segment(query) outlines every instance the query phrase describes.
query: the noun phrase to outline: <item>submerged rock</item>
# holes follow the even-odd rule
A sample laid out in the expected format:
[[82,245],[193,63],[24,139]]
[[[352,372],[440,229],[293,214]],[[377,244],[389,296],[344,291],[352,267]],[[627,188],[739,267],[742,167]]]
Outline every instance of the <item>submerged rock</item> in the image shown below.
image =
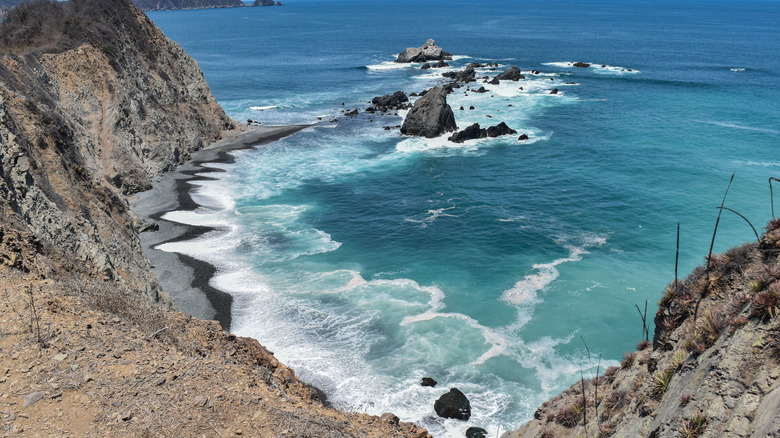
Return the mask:
[[450,418],[462,420],[467,420],[470,418],[471,410],[470,403],[466,396],[461,391],[456,388],[452,388],[449,392],[441,396],[434,404],[434,408],[438,416],[445,418]]
[[592,65],[587,63],[581,62],[576,62],[572,64],[574,65],[572,66],[582,68],[587,68],[591,66]]
[[549,94],[556,95],[554,94],[558,94],[558,89],[556,88],[552,90],[552,92],[551,90]]
[[446,96],[451,90],[445,87],[435,87],[430,90],[422,97],[417,100],[412,108],[407,115],[401,127],[401,133],[405,135],[421,136],[429,138],[436,137],[444,133],[455,131],[457,127],[452,109],[446,100]]

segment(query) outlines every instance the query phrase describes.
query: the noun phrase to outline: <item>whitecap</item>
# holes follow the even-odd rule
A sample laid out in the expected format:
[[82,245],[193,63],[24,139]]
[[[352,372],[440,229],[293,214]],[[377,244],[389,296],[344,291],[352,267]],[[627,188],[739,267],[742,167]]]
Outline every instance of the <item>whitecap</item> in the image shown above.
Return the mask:
[[693,120],[700,123],[713,125],[722,127],[738,129],[759,132],[770,134],[780,134],[780,130],[771,129],[771,128],[758,127],[754,127],[728,122],[707,121],[701,120]]
[[[584,62],[591,65],[587,68],[582,68],[584,70],[590,70],[602,73],[637,74],[642,73],[638,70],[620,66],[614,66],[593,62]],[[575,62],[547,62],[541,64],[560,68],[581,68],[575,66]]]
[[747,70],[744,68],[739,67],[737,68],[730,68],[730,71],[735,72],[743,72]]
[[261,111],[273,109],[278,108],[278,106],[274,105],[270,105],[268,106],[251,106],[250,109],[256,111]]

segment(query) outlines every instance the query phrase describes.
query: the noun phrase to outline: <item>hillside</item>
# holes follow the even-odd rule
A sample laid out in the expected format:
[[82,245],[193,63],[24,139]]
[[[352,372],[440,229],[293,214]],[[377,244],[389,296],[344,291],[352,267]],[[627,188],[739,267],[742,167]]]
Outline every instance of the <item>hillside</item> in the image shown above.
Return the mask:
[[213,97],[196,62],[127,0],[72,0],[66,3],[38,1],[12,9],[0,27],[0,302],[0,425],[4,436],[155,436],[166,435],[199,436],[427,436],[427,432],[410,424],[336,411],[326,406],[315,389],[303,383],[255,340],[235,338],[212,321],[201,321],[177,312],[153,274],[141,247],[138,231],[149,227],[129,209],[128,196],[149,188],[154,178],[186,161],[194,151],[246,129],[228,118]]
[[588,436],[597,437],[775,437],[780,436],[780,277],[780,220],[772,220],[758,243],[750,243],[713,256],[708,266],[697,268],[688,278],[669,285],[660,300],[655,320],[656,329],[652,342],[641,342],[636,352],[627,352],[621,366],[602,370],[598,378],[576,383],[564,393],[542,405],[536,412],[533,419],[517,431],[505,433],[503,438]]
[[175,10],[184,9],[226,8],[229,7],[242,7],[246,5],[240,0],[133,0],[133,3],[139,8],[145,11]]

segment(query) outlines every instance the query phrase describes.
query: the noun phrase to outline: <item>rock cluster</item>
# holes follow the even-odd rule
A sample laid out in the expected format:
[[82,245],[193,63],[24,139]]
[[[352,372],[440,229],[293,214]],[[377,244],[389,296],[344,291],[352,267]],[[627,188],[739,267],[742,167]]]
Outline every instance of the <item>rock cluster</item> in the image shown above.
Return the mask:
[[517,132],[507,126],[504,122],[500,122],[498,125],[489,127],[486,129],[480,128],[479,124],[475,123],[462,130],[457,132],[448,138],[448,140],[457,143],[462,143],[467,140],[491,137],[491,138],[510,134],[516,134]]
[[387,94],[382,96],[374,97],[371,104],[367,109],[368,112],[386,112],[392,110],[407,109],[411,107],[407,95],[402,91],[397,91],[392,94]]
[[441,396],[434,404],[434,409],[438,416],[445,418],[449,418],[463,420],[468,420],[471,415],[471,408],[470,403],[466,396],[457,388],[451,388],[450,391]]

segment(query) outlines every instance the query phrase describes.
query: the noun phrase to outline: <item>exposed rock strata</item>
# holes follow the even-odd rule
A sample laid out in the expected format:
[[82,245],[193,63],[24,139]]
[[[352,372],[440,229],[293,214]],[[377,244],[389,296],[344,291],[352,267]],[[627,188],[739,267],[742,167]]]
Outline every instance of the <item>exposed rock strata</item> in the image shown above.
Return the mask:
[[[43,11],[55,25],[48,41],[34,40],[44,47],[55,47],[48,53],[22,51],[5,32],[1,51],[9,54],[0,57],[0,156],[2,163],[0,194],[3,205],[2,217],[71,255],[72,263],[86,266],[102,277],[133,284],[155,299],[159,297],[159,287],[141,250],[136,231],[137,224],[123,195],[150,188],[152,178],[185,161],[192,152],[217,139],[232,123],[213,97],[196,63],[177,45],[164,36],[144,14],[123,0],[73,0],[66,6],[54,5],[52,10]],[[94,20],[124,24],[113,28],[113,34],[99,33],[87,23]],[[55,33],[56,23],[68,21],[80,26],[80,34]],[[18,25],[12,11],[9,15],[9,26]]]
[[426,93],[416,101],[404,120],[400,130],[401,134],[433,138],[447,132],[451,132],[457,129],[452,109],[446,100],[446,96],[450,91],[445,87],[435,87]]

